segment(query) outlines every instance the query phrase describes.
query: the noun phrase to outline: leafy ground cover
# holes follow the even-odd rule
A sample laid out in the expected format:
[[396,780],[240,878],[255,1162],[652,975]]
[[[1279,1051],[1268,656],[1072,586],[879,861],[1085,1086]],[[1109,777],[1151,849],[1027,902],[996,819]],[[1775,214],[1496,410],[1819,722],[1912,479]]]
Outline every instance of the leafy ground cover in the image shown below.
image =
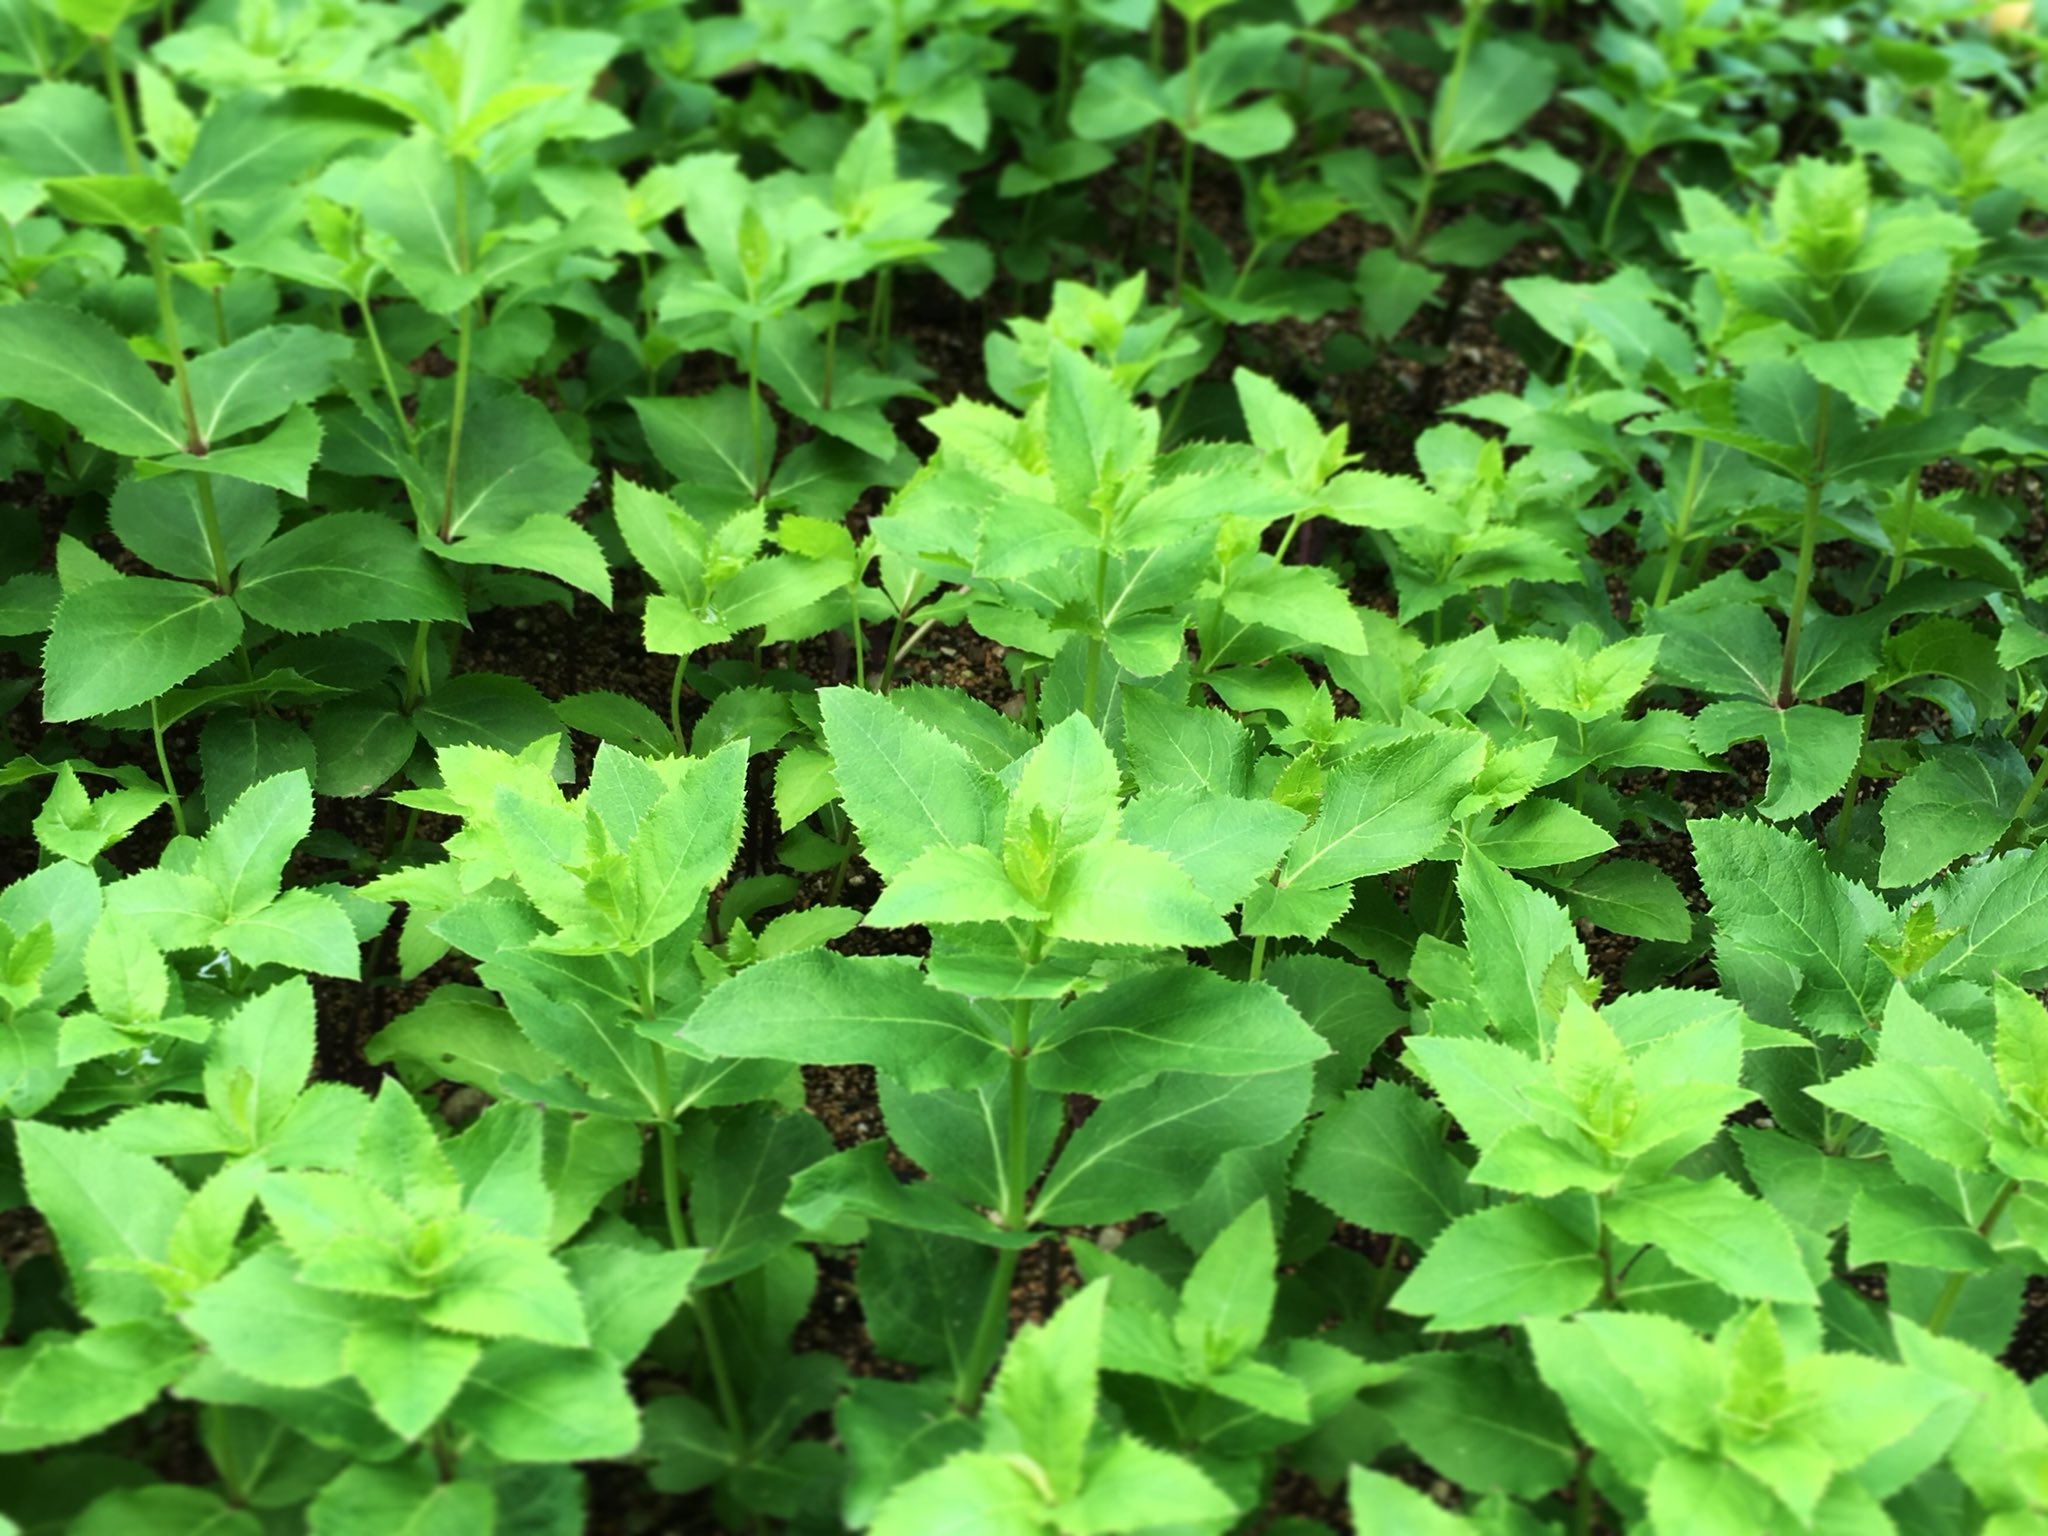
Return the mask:
[[873,1530],[878,1536],[1272,1532],[2024,1535],[2048,1529],[2048,534],[2038,470],[2048,451],[2048,114],[2027,19],[1978,5],[1669,0],[1339,8],[1325,0],[860,0],[834,5],[0,0],[0,474],[0,704],[0,1532],[352,1536]]

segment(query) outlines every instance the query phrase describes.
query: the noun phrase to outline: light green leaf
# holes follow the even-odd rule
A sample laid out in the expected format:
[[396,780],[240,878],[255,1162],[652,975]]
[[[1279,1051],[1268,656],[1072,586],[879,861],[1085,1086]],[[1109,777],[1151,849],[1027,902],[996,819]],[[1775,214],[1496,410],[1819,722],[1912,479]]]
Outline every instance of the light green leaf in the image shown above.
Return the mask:
[[1427,1318],[1434,1329],[1455,1331],[1511,1325],[1533,1317],[1561,1317],[1589,1304],[1599,1293],[1603,1277],[1597,1248],[1585,1232],[1567,1226],[1539,1204],[1525,1201],[1481,1210],[1459,1218],[1434,1239],[1423,1258],[1390,1302],[1403,1312]]

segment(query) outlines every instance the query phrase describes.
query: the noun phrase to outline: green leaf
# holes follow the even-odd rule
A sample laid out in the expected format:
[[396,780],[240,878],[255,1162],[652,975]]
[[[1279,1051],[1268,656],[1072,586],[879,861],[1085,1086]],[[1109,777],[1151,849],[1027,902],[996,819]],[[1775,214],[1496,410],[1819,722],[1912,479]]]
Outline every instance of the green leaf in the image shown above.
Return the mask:
[[737,742],[702,758],[692,758],[673,786],[642,815],[628,851],[628,866],[640,904],[633,935],[635,946],[648,945],[668,936],[686,921],[730,867],[742,836],[747,750]]
[[1354,1528],[1378,1532],[1382,1536],[1473,1536],[1477,1528],[1466,1519],[1443,1508],[1423,1492],[1388,1475],[1354,1465],[1349,1474],[1348,1497]]
[[489,1345],[449,1412],[450,1422],[474,1434],[492,1454],[509,1462],[569,1462],[625,1456],[640,1443],[640,1419],[620,1368],[595,1351],[558,1349],[522,1340],[505,1340]]
[[1445,1117],[1441,1110],[1402,1084],[1383,1082],[1351,1093],[1314,1123],[1294,1175],[1294,1186],[1344,1219],[1369,1230],[1394,1233],[1426,1246],[1449,1224],[1473,1211],[1475,1202],[1462,1164],[1447,1151]]
[[1327,1056],[1328,1046],[1271,986],[1234,983],[1198,965],[1141,972],[1076,1000],[1060,1011],[1034,1044],[1029,1063],[1031,1084],[1042,1090],[1112,1096],[1140,1086],[1166,1071],[1234,1076],[1283,1070]]
[[158,1163],[87,1134],[24,1120],[14,1128],[24,1180],[31,1201],[49,1227],[71,1274],[81,1312],[96,1323],[111,1324],[157,1316],[165,1306],[154,1285],[140,1274],[100,1266],[100,1261],[160,1261],[188,1196],[184,1186]]
[[588,1241],[564,1252],[561,1258],[578,1285],[589,1324],[591,1345],[622,1365],[638,1360],[650,1341],[683,1304],[707,1255],[700,1249],[647,1251]]
[[806,950],[756,964],[711,991],[680,1033],[689,1046],[715,1054],[828,1065],[871,1064],[914,1090],[944,1087],[970,1089],[996,1075],[1005,1056],[982,1013],[965,998],[928,986],[916,965],[881,957],[847,957],[828,950]]
[[[73,590],[59,603],[44,654],[44,718],[54,721],[81,719],[144,704],[230,653],[242,634],[242,617],[233,603],[201,586],[153,578],[124,576]],[[9,311],[0,310],[0,330]]]
[[1144,1528],[1136,1523],[1150,1519],[1145,1512],[1170,1510],[1182,1521],[1217,1522],[1228,1520],[1238,1512],[1238,1505],[1192,1461],[1153,1447],[1132,1435],[1123,1435],[1089,1465],[1081,1495],[1068,1501],[1058,1516],[1062,1529],[1074,1536],[1095,1536]]
[[1262,1344],[1272,1320],[1279,1285],[1275,1271],[1278,1260],[1271,1207],[1263,1198],[1250,1204],[1201,1254],[1182,1287],[1179,1309],[1174,1320],[1174,1334],[1190,1372],[1205,1377],[1243,1360]]
[[1064,1302],[1046,1323],[1021,1330],[1011,1341],[986,1401],[986,1448],[996,1454],[1024,1458],[1038,1470],[1055,1501],[1069,1499],[1080,1490],[1086,1445],[1096,1417],[1097,1379],[1109,1286],[1098,1281]]
[[1718,1177],[1697,1182],[1679,1179],[1628,1192],[1608,1203],[1602,1211],[1611,1230],[1626,1242],[1655,1244],[1673,1263],[1739,1297],[1812,1306],[1817,1299],[1789,1230],[1773,1208],[1746,1194],[1725,1178]]
[[1693,918],[1685,898],[1673,878],[1658,867],[1640,860],[1612,859],[1576,876],[1561,888],[1573,916],[1613,932],[1661,942],[1685,942],[1692,934]]
[[67,1529],[71,1536],[168,1536],[173,1532],[199,1536],[262,1536],[263,1526],[252,1512],[230,1508],[219,1495],[208,1490],[173,1484],[160,1484],[146,1487],[119,1489],[100,1495]]
[[1510,42],[1490,38],[1472,51],[1462,71],[1449,75],[1437,92],[1430,124],[1430,142],[1435,165],[1448,169],[1475,157],[1487,147],[1510,134],[1543,106],[1554,86],[1557,72],[1549,60]]
[[2048,863],[2029,850],[2015,850],[1994,859],[1965,867],[1939,884],[1933,893],[1941,927],[1961,930],[1958,936],[1935,955],[1933,972],[1986,984],[1997,974],[2037,986],[2048,941]]
[[1783,646],[1782,636],[1762,608],[1751,602],[1733,602],[1682,610],[1675,606],[1654,611],[1651,629],[1661,637],[1656,672],[1666,680],[1709,693],[1749,696],[1767,703],[1775,703]]
[[371,513],[330,512],[308,521],[264,545],[243,563],[235,588],[235,601],[249,617],[287,633],[316,633],[374,621],[459,622],[463,617],[462,599],[453,582],[408,533],[389,518]]
[[1692,732],[1694,743],[1708,755],[1718,755],[1734,742],[1759,739],[1765,742],[1770,762],[1765,794],[1757,803],[1758,812],[1772,820],[1787,820],[1808,813],[1842,790],[1856,764],[1863,738],[1861,720],[1820,706],[1797,705],[1785,710],[1747,701],[1731,701],[1709,705],[1695,717]]
[[871,927],[898,927],[929,923],[994,922],[1010,919],[1039,920],[1043,912],[1013,886],[996,854],[978,845],[929,847],[896,873],[864,920]]
[[1884,416],[1897,403],[1919,355],[1918,337],[1907,334],[1820,340],[1801,337],[1795,345],[1795,355],[1818,382],[1841,392],[1858,406],[1876,416]]
[[1715,955],[1721,978],[1759,1021],[1819,1034],[1856,1034],[1876,1020],[1891,979],[1881,959],[1867,948],[1867,940],[1887,929],[1889,914],[1874,896],[1830,871],[1814,844],[1763,824],[1730,818],[1689,823],[1696,864],[1717,925]]
[[319,1491],[306,1512],[309,1536],[488,1536],[496,1527],[496,1502],[489,1487],[469,1480],[444,1481],[424,1453],[418,1459],[382,1465],[362,1463],[351,1465]]
[[1038,1190],[1031,1215],[1034,1224],[1091,1225],[1122,1220],[1146,1210],[1169,1211],[1195,1194],[1219,1157],[1236,1149],[1267,1146],[1294,1131],[1304,1116],[1312,1077],[1306,1067],[1233,1079],[1168,1073],[1145,1087],[1105,1102],[1069,1141]]
[[1326,775],[1321,813],[1296,839],[1282,872],[1281,884],[1315,890],[1400,868],[1430,854],[1450,826],[1453,809],[1465,794],[1484,760],[1484,740],[1472,732],[1444,731],[1409,737],[1381,747],[1370,747],[1340,760]]
[[209,445],[279,418],[296,404],[314,399],[328,387],[335,367],[350,357],[354,349],[347,337],[305,326],[279,325],[256,330],[193,360],[187,369],[201,441]]
[[1088,943],[1153,947],[1188,947],[1227,942],[1231,932],[1179,865],[1163,853],[1114,838],[1076,848],[1054,871],[1048,902],[1048,930],[1054,937]]
[[1889,887],[1915,885],[1929,879],[1959,858],[1982,851],[1994,843],[2010,824],[2031,778],[2026,762],[2013,744],[1998,737],[1974,742],[1937,744],[1887,792],[1879,810],[1886,838],[1878,869],[1879,884]]
[[1585,814],[1561,802],[1539,797],[1522,802],[1499,822],[1473,833],[1472,844],[1497,866],[1506,870],[1559,865],[1591,857],[1615,847],[1615,839]]
[[1042,1536],[1047,1499],[1039,1484],[1011,1459],[983,1452],[967,1452],[954,1457],[895,1486],[876,1510],[869,1530],[873,1536]]
[[124,166],[123,154],[109,99],[96,89],[68,80],[38,80],[0,111],[0,153],[34,178],[116,172]]
[[1502,1041],[1528,1054],[1546,1054],[1563,997],[1554,994],[1554,983],[1565,977],[1585,977],[1588,969],[1584,950],[1566,913],[1558,903],[1496,867],[1482,855],[1470,852],[1459,865],[1455,884],[1465,918],[1465,937],[1486,1011]]
[[260,1251],[198,1293],[182,1317],[223,1366],[253,1380],[291,1388],[317,1387],[345,1375],[344,1351],[359,1305],[341,1293],[304,1285],[297,1278],[293,1261],[282,1248],[274,1245]]
[[183,225],[184,205],[170,187],[153,177],[123,173],[48,178],[42,185],[54,210],[75,223],[118,226],[138,233]]
[[482,1354],[482,1346],[476,1340],[451,1337],[415,1319],[359,1322],[350,1332],[343,1350],[343,1362],[350,1374],[363,1386],[379,1418],[404,1439],[414,1440],[424,1433],[447,1407]]
[[848,813],[859,830],[869,861],[886,878],[892,878],[928,846],[990,845],[999,819],[1002,793],[993,779],[975,766],[963,748],[913,720],[881,696],[862,689],[833,688],[817,695],[837,782]]
[[1435,1330],[1458,1331],[1515,1324],[1532,1317],[1562,1317],[1592,1302],[1601,1289],[1602,1271],[1597,1247],[1583,1230],[1565,1224],[1540,1204],[1528,1201],[1493,1207],[1460,1217],[1434,1239],[1423,1258],[1390,1302],[1401,1311],[1428,1319]]
[[14,362],[0,386],[0,396],[19,399],[62,417],[90,442],[115,453],[142,456],[182,451],[187,445],[184,429],[169,390],[105,322],[76,310],[44,303],[21,303],[0,309],[0,348]]
[[323,432],[320,419],[305,405],[293,405],[274,429],[261,438],[245,443],[213,448],[203,454],[181,452],[161,455],[137,465],[138,476],[181,472],[232,477],[305,497],[312,466],[319,453]]
[[1848,1215],[1849,1240],[1848,1261],[1854,1267],[1891,1263],[1955,1271],[1985,1272],[1996,1266],[1997,1254],[1970,1221],[1930,1191],[1902,1183],[1893,1187],[1857,1190]]

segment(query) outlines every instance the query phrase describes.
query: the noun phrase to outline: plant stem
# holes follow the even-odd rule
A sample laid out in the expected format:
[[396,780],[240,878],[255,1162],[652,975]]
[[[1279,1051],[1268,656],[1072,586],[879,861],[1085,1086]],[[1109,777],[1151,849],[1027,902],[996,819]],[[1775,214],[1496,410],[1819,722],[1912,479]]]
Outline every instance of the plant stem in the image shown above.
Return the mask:
[[[1126,264],[1130,262],[1150,220],[1163,125],[1155,122],[1147,132],[1137,191],[1136,209],[1132,219],[1124,253]],[[1154,4],[1149,39],[1149,56],[1153,75],[1158,76],[1164,72],[1164,18],[1166,6]]]
[[1263,934],[1255,935],[1249,968],[1249,980],[1258,981],[1262,973],[1268,936]]
[[2015,808],[2011,820],[1992,851],[1994,855],[2003,854],[2011,849],[2024,829],[2026,818],[2048,781],[2048,755],[2044,755],[2029,784]]
[[762,494],[767,476],[766,454],[763,447],[761,415],[762,407],[759,377],[761,323],[757,320],[750,325],[748,359],[747,363],[749,450],[753,471],[753,489],[757,499]]
[[1198,69],[1200,54],[1200,16],[1195,14],[1188,19],[1184,69],[1187,82],[1184,121],[1181,125],[1182,151],[1176,210],[1175,241],[1172,268],[1174,301],[1179,304],[1182,291],[1189,230],[1195,143],[1191,135],[1198,118]]
[[1687,473],[1677,514],[1657,588],[1651,607],[1661,607],[1667,602],[1674,584],[1695,506],[1699,478],[1703,462],[1704,438],[1694,438]]
[[1598,243],[1600,250],[1604,253],[1610,250],[1619,213],[1630,187],[1641,157],[1631,152],[1626,156],[1603,219]]
[[884,267],[876,276],[871,295],[867,345],[871,354],[879,355],[890,331],[891,323],[891,301],[893,268]]
[[437,532],[442,543],[451,542],[464,419],[475,307],[473,303],[464,304],[458,326],[457,356],[444,485],[444,501]]
[[[1931,1334],[1939,1334],[1949,1319],[1968,1277],[1968,1271],[1956,1271],[1950,1275],[1927,1317],[1925,1328]],[[1994,1199],[1976,1228],[1977,1235],[1986,1239],[2020,1188],[2019,1179],[2010,1179]]]
[[831,408],[835,372],[837,341],[841,319],[841,305],[847,282],[843,279],[834,285],[830,303],[830,314],[824,342],[823,376],[820,388],[820,404],[823,409]]
[[402,712],[410,714],[419,698],[429,691],[429,676],[427,648],[429,632],[429,621],[421,620],[417,623],[403,687]]
[[413,428],[404,408],[387,353],[383,345],[366,288],[356,301],[370,346],[389,400],[396,426],[409,449],[416,443]]
[[1438,159],[1442,147],[1435,142],[1435,122],[1449,123],[1453,120],[1455,107],[1471,52],[1487,8],[1487,0],[1472,0],[1464,14],[1451,67],[1443,82],[1440,110],[1432,114],[1432,140],[1428,158],[1421,168],[1423,172],[1412,221],[1403,244],[1403,256],[1413,259],[1419,247],[1431,207],[1439,172]]
[[[1945,286],[1929,336],[1917,417],[1924,422],[1931,416],[1936,400],[1948,325],[1963,277],[1959,269]],[[1887,597],[1902,580],[1912,545],[1913,528],[1920,499],[1920,465],[1910,468],[1901,491],[1903,511],[1885,589]],[[1880,691],[1865,682],[1862,686],[1863,697],[1858,761],[1845,788],[1835,830],[1837,845],[1850,834],[1854,807],[1861,784],[1861,747],[1869,741]]]
[[1812,581],[1820,517],[1820,505],[1826,482],[1823,467],[1827,451],[1834,390],[1822,384],[1819,388],[1816,410],[1816,434],[1808,476],[1794,591],[1789,611],[1778,692],[1778,708],[1790,708],[1794,701],[1794,679],[1798,646]]
[[[1010,1058],[1008,1076],[1008,1124],[1002,1226],[1013,1233],[1024,1229],[1026,1222],[1026,1198],[1030,1172],[1028,1164],[1028,1127],[1030,1096],[1027,1073],[1030,1044],[1030,999],[1020,998],[1012,1002]],[[1010,1248],[1000,1254],[970,1350],[955,1385],[955,1402],[963,1412],[973,1411],[1007,1330],[1009,1296],[1021,1250]],[[1038,959],[1038,945],[1033,943],[1032,960]]]
[[216,591],[224,595],[228,593],[232,584],[232,575],[225,551],[210,475],[198,472],[194,477],[202,526],[214,570],[214,583]]
[[1569,1529],[1572,1536],[1590,1536],[1595,1499],[1591,1470],[1594,1454],[1589,1448],[1582,1448],[1580,1452]]
[[[457,355],[444,488],[444,500],[437,535],[444,544],[452,540],[455,498],[466,400],[472,336],[476,304],[474,299],[464,302],[458,323]],[[466,274],[470,268],[469,218],[465,169],[459,158],[451,158],[457,269]]]
[[176,836],[186,836],[186,825],[180,796],[173,778],[167,754],[157,701],[152,699],[150,703],[152,734],[162,782],[169,799]]
[[[680,1173],[675,1147],[676,1130],[666,1054],[659,1042],[649,1040],[657,1094],[661,1104],[660,1118],[655,1125],[664,1211],[672,1246],[680,1250],[693,1246],[682,1201]],[[706,1313],[707,1296],[692,1302],[703,1347],[722,1414],[738,1450],[742,1452],[746,1442],[744,1421],[720,1340]],[[652,1017],[652,951],[646,952],[648,978],[643,982],[643,1010]]]
[[1384,1312],[1385,1305],[1392,1292],[1399,1274],[1398,1261],[1404,1249],[1405,1239],[1396,1235],[1390,1238],[1384,1257],[1376,1272],[1367,1306],[1367,1315],[1375,1330],[1379,1328]]
[[[1104,632],[1105,626],[1106,583],[1109,554],[1105,543],[1098,546],[1095,586],[1095,629],[1088,637],[1087,672],[1084,684],[1082,713],[1099,728],[1103,722],[1097,712]],[[1106,540],[1108,535],[1106,525],[1102,537]]]

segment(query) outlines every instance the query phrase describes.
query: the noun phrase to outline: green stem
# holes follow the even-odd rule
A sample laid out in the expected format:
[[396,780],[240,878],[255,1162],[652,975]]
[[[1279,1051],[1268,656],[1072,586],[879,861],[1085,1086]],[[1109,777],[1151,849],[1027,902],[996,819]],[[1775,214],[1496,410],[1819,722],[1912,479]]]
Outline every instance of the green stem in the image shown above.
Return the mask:
[[125,86],[110,35],[95,39],[118,138],[129,174],[139,176],[146,174],[139,148]]
[[[1946,345],[1946,334],[1963,275],[1958,269],[1945,286],[1928,339],[1921,394],[1916,415],[1923,422],[1933,415]],[[1915,465],[1908,471],[1901,492],[1903,507],[1893,558],[1887,576],[1885,591],[1888,596],[1901,582],[1912,546],[1913,531],[1920,499],[1921,466]],[[1849,836],[1861,781],[1861,748],[1870,738],[1880,691],[1865,682],[1862,686],[1862,705],[1858,760],[1845,789],[1835,828],[1835,839],[1838,845]]]
[[841,320],[841,308],[846,282],[843,278],[834,286],[830,301],[830,315],[825,336],[823,374],[820,392],[820,406],[828,410],[831,406],[835,373],[837,341]]
[[[463,304],[458,324],[457,355],[444,488],[444,501],[437,534],[443,543],[451,541],[454,509],[476,304],[473,299]],[[470,269],[470,240],[467,183],[464,166],[459,158],[450,161],[453,178],[454,232],[457,269],[466,274]]]
[[421,620],[417,622],[403,687],[402,712],[409,714],[419,698],[429,691],[428,645],[429,621]]
[[[1126,243],[1125,258],[1127,264],[1131,261],[1150,221],[1153,209],[1153,194],[1164,126],[1155,122],[1147,132],[1144,153],[1138,182],[1136,206]],[[1154,4],[1149,39],[1149,60],[1154,77],[1164,75],[1164,18],[1167,6]]]
[[1994,856],[2010,851],[2025,828],[2026,818],[2048,782],[2048,755],[2044,755],[2031,780],[2016,807],[2005,831],[1993,849]]
[[761,495],[767,479],[766,454],[763,447],[761,419],[762,406],[759,377],[761,323],[756,319],[750,327],[747,369],[748,381],[748,421],[750,440],[749,451],[753,474],[753,489],[757,498]]
[[1630,152],[1626,157],[1604,216],[1599,237],[1599,247],[1603,253],[1610,250],[1619,213],[1631,185],[1635,173],[1641,157]]
[[464,304],[458,326],[457,355],[444,484],[444,501],[437,532],[442,543],[451,541],[464,420],[475,308],[474,303]]
[[[1103,652],[1103,633],[1107,620],[1105,612],[1107,571],[1109,555],[1105,544],[1099,545],[1095,581],[1095,627],[1088,640],[1087,673],[1084,681],[1083,714],[1100,728],[1102,722],[1097,713],[1099,691],[1099,676]],[[1102,537],[1107,538],[1106,526]]]
[[151,724],[156,756],[164,789],[169,797],[175,832],[179,837],[186,836],[186,825],[180,796],[169,765],[157,700],[150,701]]
[[[1027,1072],[1030,1043],[1030,999],[1014,1000],[1010,1019],[1011,1037],[1008,1076],[1008,1132],[1001,1223],[1010,1232],[1022,1231],[1026,1224],[1026,1198],[1030,1172],[1028,1161],[1028,1128],[1030,1096]],[[1018,1249],[1006,1249],[1000,1254],[971,1347],[956,1381],[954,1399],[963,1412],[973,1411],[1007,1330],[1009,1296],[1019,1257]],[[1037,961],[1037,947],[1034,943],[1032,960]]]
[[1192,181],[1194,157],[1194,140],[1183,136],[1180,173],[1176,196],[1175,237],[1172,266],[1172,289],[1175,304],[1180,302],[1183,289],[1188,231],[1190,223]]
[[2042,742],[2044,735],[2048,735],[2048,701],[2044,701],[2044,705],[2037,710],[2029,731],[2020,748],[2023,757],[2031,755]]
[[852,645],[855,681],[856,687],[866,689],[866,652],[865,638],[860,609],[860,596],[861,584],[857,581],[849,590],[850,616],[850,636]]
[[1789,610],[1778,691],[1778,708],[1790,708],[1794,700],[1794,680],[1797,652],[1813,576],[1822,498],[1826,483],[1823,467],[1827,451],[1834,390],[1820,385],[1816,413],[1816,434],[1807,482],[1794,591]]
[[871,295],[867,345],[871,355],[879,355],[891,328],[891,309],[893,269],[884,267],[876,276]]
[[226,596],[232,585],[231,569],[226,555],[210,475],[198,472],[194,477],[202,526],[214,570],[214,582],[217,592]]
[[1397,1235],[1390,1238],[1384,1257],[1376,1272],[1367,1304],[1367,1316],[1375,1330],[1379,1328],[1386,1303],[1392,1292],[1399,1275],[1398,1261],[1404,1249],[1405,1240]]
[[1590,1448],[1581,1448],[1569,1528],[1571,1536],[1590,1536],[1593,1529],[1593,1515],[1596,1501],[1591,1472],[1594,1457]]
[[1052,126],[1055,134],[1065,131],[1071,102],[1073,67],[1077,21],[1072,0],[1061,0],[1059,21],[1056,27],[1057,37],[1055,88],[1053,102]]
[[[1487,8],[1487,0],[1475,0],[1467,8],[1462,21],[1452,64],[1443,84],[1440,109],[1434,116],[1436,121],[1451,122],[1469,59]],[[1430,211],[1439,174],[1437,159],[1440,148],[1432,141],[1429,158],[1423,165],[1423,174],[1412,221],[1404,243],[1403,254],[1412,260],[1418,250]]]
[[1263,934],[1255,935],[1249,968],[1249,980],[1258,982],[1262,973],[1268,936]]
[[687,655],[679,656],[673,673],[669,693],[669,722],[675,739],[677,755],[686,755],[687,747],[680,717],[680,704],[684,678],[684,672],[688,659]]
[[1198,14],[1188,18],[1185,62],[1184,67],[1187,84],[1184,120],[1181,125],[1182,153],[1176,208],[1175,240],[1172,271],[1175,302],[1179,303],[1183,285],[1190,219],[1195,144],[1191,134],[1198,121],[1198,70],[1200,55],[1200,18]]
[[1667,602],[1675,582],[1696,502],[1697,489],[1703,461],[1704,439],[1694,438],[1680,503],[1652,607],[1661,607]]
[[[1931,1334],[1939,1334],[1947,1323],[1968,1278],[1968,1271],[1956,1271],[1950,1275],[1927,1317],[1925,1328]],[[1976,1228],[1977,1235],[1987,1239],[2010,1202],[2020,1190],[2019,1179],[2010,1179],[1994,1199]]]
[[[648,1041],[661,1113],[655,1126],[664,1211],[672,1247],[681,1250],[693,1246],[682,1200],[680,1172],[675,1146],[676,1128],[666,1055],[659,1042]],[[723,1416],[736,1446],[745,1446],[745,1423],[720,1340],[705,1311],[709,1297],[698,1297],[692,1302],[706,1359]],[[652,1017],[652,950],[646,952],[648,978],[643,983],[643,1012]]]
[[368,340],[400,434],[409,448],[416,442],[413,427],[406,413],[374,314],[366,288],[356,301]]

